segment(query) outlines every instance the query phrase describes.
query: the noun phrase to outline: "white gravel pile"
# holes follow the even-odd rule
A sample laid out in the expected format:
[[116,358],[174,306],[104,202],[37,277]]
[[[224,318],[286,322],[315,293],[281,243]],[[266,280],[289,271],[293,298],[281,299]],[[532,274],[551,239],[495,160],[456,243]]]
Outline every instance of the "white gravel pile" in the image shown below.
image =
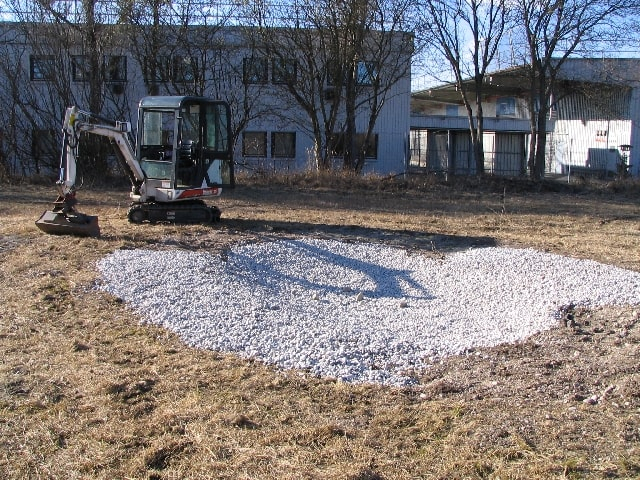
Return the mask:
[[159,324],[179,334],[190,345],[257,358],[284,368],[304,369],[318,375],[334,377],[351,382],[375,382],[394,385],[408,384],[413,369],[422,368],[440,357],[464,352],[472,348],[516,341],[558,324],[558,308],[571,304],[586,306],[640,304],[640,273],[585,260],[578,260],[528,249],[482,248],[452,254],[443,259],[432,259],[380,244],[346,243],[331,240],[305,239],[236,246],[225,256],[184,251],[119,250],[98,262],[104,280],[100,288],[128,302],[148,322]]

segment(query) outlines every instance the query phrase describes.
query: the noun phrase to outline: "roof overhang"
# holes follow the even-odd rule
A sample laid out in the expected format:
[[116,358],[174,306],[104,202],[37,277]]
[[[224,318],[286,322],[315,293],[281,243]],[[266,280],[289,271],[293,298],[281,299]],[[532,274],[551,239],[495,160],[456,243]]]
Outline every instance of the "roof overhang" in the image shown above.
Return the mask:
[[[602,59],[582,58],[570,58],[564,60],[557,74],[557,85],[598,84],[610,86],[625,87],[637,86],[640,82],[640,58],[606,58]],[[521,65],[489,73],[484,76],[481,89],[483,97],[502,96],[518,96],[525,97],[529,95],[531,82],[531,65]],[[412,99],[416,101],[448,103],[460,105],[463,103],[460,88],[455,81],[412,93]],[[476,87],[474,79],[468,79],[463,82],[463,87],[467,92],[470,98],[474,98],[476,93]]]
[[[481,89],[483,97],[500,96],[524,96],[530,91],[529,84],[529,66],[520,66],[488,74],[484,77]],[[463,103],[460,88],[457,83],[453,82],[412,93],[412,98],[416,100],[431,101],[461,105]],[[474,97],[476,93],[476,85],[474,79],[469,79],[463,82],[463,87],[469,96]]]

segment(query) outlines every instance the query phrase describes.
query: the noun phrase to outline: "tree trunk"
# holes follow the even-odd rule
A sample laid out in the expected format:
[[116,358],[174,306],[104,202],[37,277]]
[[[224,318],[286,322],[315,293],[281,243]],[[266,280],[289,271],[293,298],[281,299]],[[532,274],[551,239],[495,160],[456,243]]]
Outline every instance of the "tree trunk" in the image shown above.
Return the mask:
[[98,26],[96,22],[95,9],[95,0],[83,0],[83,6],[86,17],[86,46],[88,50],[87,57],[89,65],[89,111],[97,113],[101,113],[102,103],[102,84],[100,59]]
[[483,176],[485,172],[484,163],[483,129],[483,112],[481,92],[483,77],[479,75],[476,75],[476,114],[475,137],[473,145],[476,170],[476,176]]
[[537,121],[537,140],[536,145],[535,168],[535,180],[542,180],[544,177],[546,169],[546,137],[548,108],[540,108]]
[[529,175],[531,179],[535,179],[536,150],[537,146],[537,121],[536,117],[537,113],[532,110],[530,116],[530,129],[529,146],[527,164],[529,171]]
[[534,98],[532,117],[532,138],[530,144],[533,149],[530,153],[530,177],[537,181],[544,179],[546,158],[546,141],[547,119],[550,107],[549,102],[550,96],[549,85],[553,83],[553,78],[547,78],[548,71],[540,65],[538,69],[536,82],[537,98],[537,109]]

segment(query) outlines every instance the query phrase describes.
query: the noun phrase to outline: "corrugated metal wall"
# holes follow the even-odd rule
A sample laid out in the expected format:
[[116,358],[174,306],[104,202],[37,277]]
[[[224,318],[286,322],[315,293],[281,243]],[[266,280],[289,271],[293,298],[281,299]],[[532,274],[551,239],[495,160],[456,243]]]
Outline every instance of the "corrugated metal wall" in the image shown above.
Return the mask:
[[526,174],[526,162],[525,135],[518,133],[490,132],[484,134],[483,140],[485,153],[484,160],[485,172],[490,174],[512,176],[518,176]]
[[559,173],[566,173],[569,168],[591,170],[593,174],[602,175],[615,174],[622,155],[620,145],[631,144],[631,96],[632,92],[631,88],[600,85],[596,92],[594,86],[591,91],[577,92],[565,95],[557,102],[557,120],[552,144],[556,150],[549,170]]

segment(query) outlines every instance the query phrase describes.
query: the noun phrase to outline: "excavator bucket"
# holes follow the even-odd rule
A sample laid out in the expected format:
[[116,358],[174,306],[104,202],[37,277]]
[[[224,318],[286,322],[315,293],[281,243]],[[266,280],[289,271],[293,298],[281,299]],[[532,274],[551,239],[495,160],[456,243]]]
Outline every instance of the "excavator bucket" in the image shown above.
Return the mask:
[[100,231],[98,223],[98,217],[82,214],[77,212],[67,213],[60,211],[48,210],[35,222],[37,227],[44,232],[48,234],[86,236],[96,237],[100,235]]

